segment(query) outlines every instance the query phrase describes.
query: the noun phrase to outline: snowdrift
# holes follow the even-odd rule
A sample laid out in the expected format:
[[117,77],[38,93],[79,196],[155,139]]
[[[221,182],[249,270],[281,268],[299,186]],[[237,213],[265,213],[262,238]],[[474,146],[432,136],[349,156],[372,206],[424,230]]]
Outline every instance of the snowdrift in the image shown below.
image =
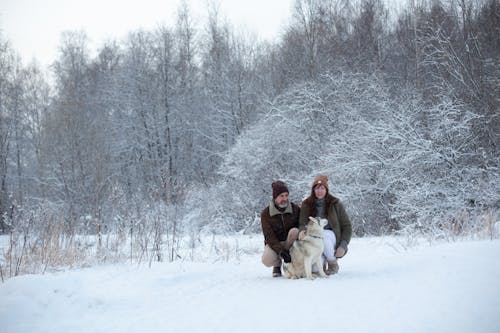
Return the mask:
[[[366,238],[352,240],[348,256],[340,261],[340,274],[325,279],[305,280],[292,280],[271,277],[271,270],[260,264],[260,253],[250,251],[236,260],[226,261],[222,258],[213,258],[212,262],[190,262],[156,263],[152,267],[120,264],[12,278],[0,285],[0,330],[5,333],[32,332],[86,332],[218,332],[304,332],[308,331],[333,332],[474,332],[489,333],[500,332],[500,266],[498,262],[500,240],[454,242],[429,245],[424,243],[406,250],[395,238]],[[253,248],[260,248],[261,238],[252,238]]]

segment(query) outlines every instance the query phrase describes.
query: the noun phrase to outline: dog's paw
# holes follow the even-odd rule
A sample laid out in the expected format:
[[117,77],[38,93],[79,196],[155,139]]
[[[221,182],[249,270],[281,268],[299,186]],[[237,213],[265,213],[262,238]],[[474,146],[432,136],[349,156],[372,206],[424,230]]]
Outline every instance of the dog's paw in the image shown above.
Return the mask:
[[318,275],[323,278],[327,278],[328,276],[325,272],[321,270],[321,271],[318,272]]

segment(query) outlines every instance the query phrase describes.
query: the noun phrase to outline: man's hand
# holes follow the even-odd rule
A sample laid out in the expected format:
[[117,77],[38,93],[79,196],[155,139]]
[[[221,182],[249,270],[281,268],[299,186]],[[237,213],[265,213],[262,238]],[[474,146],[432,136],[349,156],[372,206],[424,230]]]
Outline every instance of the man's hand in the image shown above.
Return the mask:
[[306,233],[305,230],[301,230],[298,235],[298,239],[301,240],[302,240],[306,237]]
[[288,250],[282,250],[279,255],[280,255],[280,256],[283,260],[285,263],[289,263],[291,262],[291,258],[290,254]]

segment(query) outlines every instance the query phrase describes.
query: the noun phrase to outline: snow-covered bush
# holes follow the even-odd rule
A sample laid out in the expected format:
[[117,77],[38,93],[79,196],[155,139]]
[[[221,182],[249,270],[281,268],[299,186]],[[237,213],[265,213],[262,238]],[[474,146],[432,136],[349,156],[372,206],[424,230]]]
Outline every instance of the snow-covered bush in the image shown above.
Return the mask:
[[215,230],[238,231],[242,230],[259,231],[259,213],[271,200],[271,181],[281,179],[288,183],[292,200],[298,203],[309,194],[311,181],[316,174],[322,173],[331,176],[330,192],[344,200],[357,234],[388,232],[412,225],[426,232],[461,232],[474,229],[480,215],[487,207],[495,208],[499,201],[498,169],[485,166],[479,152],[474,151],[474,138],[469,126],[477,116],[467,110],[465,106],[448,98],[441,98],[433,105],[426,104],[416,95],[410,92],[403,95],[392,96],[387,86],[375,75],[336,73],[323,76],[317,81],[295,86],[271,103],[267,112],[258,123],[248,129],[226,155],[218,171],[219,181],[215,186],[191,199],[204,214],[200,226],[216,226]]

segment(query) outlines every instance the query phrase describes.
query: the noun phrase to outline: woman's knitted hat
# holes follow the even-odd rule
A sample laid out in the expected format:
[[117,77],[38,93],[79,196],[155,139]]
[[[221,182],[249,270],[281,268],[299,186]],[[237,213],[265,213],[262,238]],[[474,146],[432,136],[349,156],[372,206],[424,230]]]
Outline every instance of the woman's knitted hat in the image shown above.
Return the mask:
[[315,177],[312,184],[312,191],[318,185],[324,185],[327,191],[328,191],[328,176],[324,175],[319,175]]

